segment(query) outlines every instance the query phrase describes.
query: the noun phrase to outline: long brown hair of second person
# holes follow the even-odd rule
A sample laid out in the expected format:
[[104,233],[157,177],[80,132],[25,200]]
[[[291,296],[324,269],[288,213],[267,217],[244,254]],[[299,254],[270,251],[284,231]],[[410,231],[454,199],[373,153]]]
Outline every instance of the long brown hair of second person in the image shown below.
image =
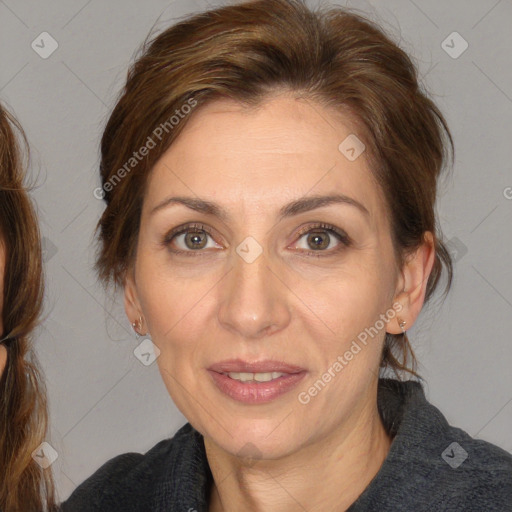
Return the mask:
[[47,399],[44,384],[32,346],[32,334],[40,318],[44,288],[41,241],[38,223],[34,207],[25,187],[24,165],[22,148],[28,148],[27,140],[21,127],[14,117],[0,103],[0,234],[5,254],[4,287],[0,292],[3,296],[0,327],[0,341],[7,351],[7,360],[0,378],[0,488],[0,512],[56,511],[54,486],[50,468],[43,469],[32,459],[32,454],[45,439],[48,425]]

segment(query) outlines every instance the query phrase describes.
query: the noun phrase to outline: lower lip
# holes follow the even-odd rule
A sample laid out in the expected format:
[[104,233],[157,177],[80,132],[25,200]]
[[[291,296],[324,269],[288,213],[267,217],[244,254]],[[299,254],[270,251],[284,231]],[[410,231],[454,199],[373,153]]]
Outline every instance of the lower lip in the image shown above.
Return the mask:
[[224,393],[233,399],[248,404],[258,404],[267,403],[286,393],[295,387],[305,377],[306,371],[292,374],[287,374],[267,382],[243,382],[233,379],[226,375],[210,370],[208,370],[218,388]]

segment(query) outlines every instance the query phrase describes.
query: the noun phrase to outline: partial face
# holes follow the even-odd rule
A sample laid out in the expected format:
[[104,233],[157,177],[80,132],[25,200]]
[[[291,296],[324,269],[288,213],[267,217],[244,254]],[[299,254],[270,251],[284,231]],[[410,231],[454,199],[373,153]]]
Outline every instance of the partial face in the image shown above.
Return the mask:
[[0,338],[2,337],[3,329],[3,320],[2,311],[3,313],[4,279],[5,268],[6,254],[5,246],[1,233],[0,235]]
[[[386,326],[383,315],[397,323],[393,306],[398,276],[393,254],[389,222],[382,196],[362,156],[351,162],[337,147],[353,132],[340,117],[316,104],[281,95],[268,100],[260,111],[248,112],[229,100],[217,101],[199,111],[152,171],[144,203],[133,277],[128,278],[125,290],[127,314],[132,322],[142,314],[153,341],[161,351],[158,366],[172,399],[195,428],[233,455],[252,444],[262,456],[277,457],[294,452],[327,435],[370,405],[370,388],[377,376]],[[312,197],[346,195],[346,202],[310,203]],[[199,199],[214,203],[224,214],[219,217],[200,205]],[[196,202],[197,210],[169,199],[179,196]],[[273,381],[245,383],[236,379],[253,379],[256,371],[256,379]],[[249,364],[274,360],[259,367]]]
[[[2,317],[3,309],[3,299],[5,264],[5,247],[1,234],[0,236],[0,340],[3,336],[3,315]],[[0,345],[0,377],[2,373],[5,366],[7,354],[6,348],[2,345]]]

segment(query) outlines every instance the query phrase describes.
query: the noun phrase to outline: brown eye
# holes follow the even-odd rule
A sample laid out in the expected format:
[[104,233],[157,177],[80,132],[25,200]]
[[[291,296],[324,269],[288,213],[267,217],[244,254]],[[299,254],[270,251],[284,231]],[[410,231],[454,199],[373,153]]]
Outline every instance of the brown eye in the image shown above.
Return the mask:
[[207,243],[207,239],[208,235],[204,232],[198,231],[188,231],[185,235],[183,240],[188,249],[195,250],[201,249],[205,247]]
[[[195,224],[177,227],[164,237],[162,243],[172,252],[176,254],[191,255],[199,255],[204,253],[205,255],[210,252],[202,249],[217,248],[222,248],[214,242],[211,232],[206,227],[201,224]],[[209,244],[209,238],[211,241]]]
[[320,249],[324,249],[328,247],[331,240],[329,236],[326,231],[315,231],[308,233],[307,242],[312,249],[316,250]]
[[335,253],[351,245],[351,240],[345,233],[330,225],[324,224],[309,226],[299,232],[299,241],[296,248],[302,249],[307,255],[322,256],[327,256]]

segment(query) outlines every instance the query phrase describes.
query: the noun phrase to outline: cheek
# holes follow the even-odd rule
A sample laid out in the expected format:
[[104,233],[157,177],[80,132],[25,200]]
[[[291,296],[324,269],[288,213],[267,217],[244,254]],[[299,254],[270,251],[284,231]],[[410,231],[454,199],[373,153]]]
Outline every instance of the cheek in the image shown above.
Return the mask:
[[[318,370],[321,374],[328,369],[341,357],[342,372],[348,380],[339,379],[332,389],[343,388],[347,381],[352,383],[368,376],[368,369],[378,370],[387,323],[381,318],[393,318],[394,310],[390,310],[390,292],[392,285],[392,273],[389,267],[375,258],[362,258],[359,264],[351,266],[349,271],[334,273],[317,288],[309,287],[306,301],[307,306],[316,313],[304,322],[304,327],[308,331],[308,337],[314,341],[316,354],[321,360]],[[303,308],[305,315],[309,309]],[[315,316],[321,318],[321,322]]]
[[[205,295],[206,291],[211,288],[209,277],[203,277],[202,279],[179,276],[169,268],[169,265],[163,265],[155,255],[148,252],[139,254],[136,270],[138,296],[147,325],[153,340],[159,347],[161,351],[168,349],[175,344],[178,350],[182,345],[182,341],[198,339],[198,332],[202,323],[201,319],[203,310],[207,302]],[[178,344],[176,340],[181,340]]]
[[378,261],[376,255],[369,254],[359,254],[340,268],[325,274],[324,278],[315,283],[303,281],[301,293],[304,301],[313,311],[326,320],[326,325],[332,325],[334,331],[346,332],[352,328],[357,328],[363,326],[384,311],[388,306],[391,286],[390,271],[386,265]]

